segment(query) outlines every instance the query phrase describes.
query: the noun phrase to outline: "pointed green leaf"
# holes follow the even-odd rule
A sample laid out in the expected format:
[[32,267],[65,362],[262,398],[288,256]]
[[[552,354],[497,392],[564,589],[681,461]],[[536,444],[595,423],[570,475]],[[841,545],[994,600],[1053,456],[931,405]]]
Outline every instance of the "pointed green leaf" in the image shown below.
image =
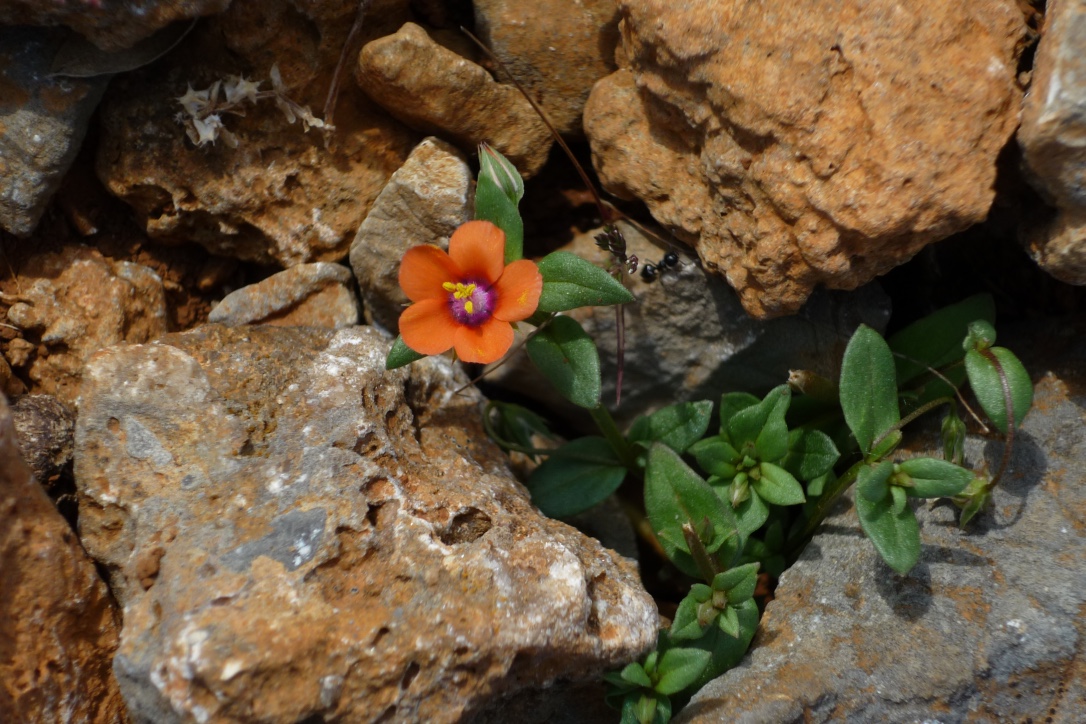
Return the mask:
[[788,453],[781,465],[799,480],[811,480],[831,471],[840,454],[830,437],[820,430],[814,429],[804,430],[799,429],[789,432],[789,448]]
[[808,481],[806,493],[808,498],[821,496],[824,490],[826,485],[836,480],[836,477],[832,471]]
[[733,392],[731,393],[726,393],[722,396],[720,409],[721,433],[726,434],[728,423],[735,414],[749,407],[757,405],[761,400],[752,394],[744,392]]
[[731,605],[736,605],[752,597],[756,588],[759,567],[759,563],[748,563],[723,572],[717,575],[712,582],[712,589],[727,592],[728,601]]
[[900,420],[894,359],[886,342],[876,331],[862,324],[854,334],[846,349],[843,360],[839,387],[842,409],[846,421],[864,454],[869,452],[873,442]]
[[523,192],[523,181],[518,185],[512,177],[520,178],[519,174],[509,161],[483,143],[480,147],[480,171],[477,182],[474,206],[474,218],[489,221],[502,229],[506,236],[505,251],[505,259],[506,265],[523,257],[523,223],[517,207]]
[[786,385],[781,385],[769,392],[764,399],[756,405],[739,411],[732,415],[727,425],[727,438],[741,453],[748,453],[743,447],[753,443],[760,461],[777,462],[787,454],[788,440],[788,432],[784,417],[787,411],[791,398],[791,389]]
[[709,652],[693,648],[673,648],[664,652],[659,665],[659,676],[654,688],[659,693],[665,695],[673,695],[681,691],[697,680],[711,659]]
[[699,576],[697,569],[688,558],[684,559],[676,553],[691,553],[684,542],[682,530],[683,524],[689,524],[700,531],[704,520],[708,519],[713,531],[712,539],[704,545],[710,553],[718,552],[725,562],[729,563],[742,547],[734,517],[710,486],[695,473],[673,450],[656,442],[649,451],[644,494],[647,516],[669,558],[690,575]]
[[669,632],[670,639],[677,641],[698,639],[702,634],[704,628],[698,621],[698,607],[701,602],[697,600],[692,595],[688,595],[680,602]]
[[701,438],[707,430],[712,410],[712,402],[708,401],[679,403],[663,408],[649,415],[640,417],[632,425],[628,435],[629,442],[661,442],[681,454]]
[[736,475],[736,466],[741,458],[737,450],[720,437],[712,437],[700,441],[692,445],[689,450],[701,468],[709,474],[728,481]]
[[426,356],[416,352],[410,348],[403,342],[402,337],[397,336],[386,358],[385,370],[391,370],[405,366]]
[[764,462],[759,465],[760,478],[756,480],[752,478],[752,486],[759,496],[768,503],[779,505],[798,505],[806,502],[802,487],[796,479],[784,469],[770,463]]
[[608,442],[602,437],[588,436],[574,440],[555,451],[533,471],[527,482],[534,503],[545,515],[555,518],[565,518],[588,509],[610,496],[619,486],[628,472],[617,458]]
[[984,411],[995,426],[1005,435],[1008,431],[1010,416],[1007,404],[1008,397],[1013,408],[1014,426],[1018,427],[1031,407],[1033,388],[1029,375],[1022,364],[1010,350],[1002,347],[992,347],[984,351],[970,350],[965,354],[965,364],[971,388]]
[[528,341],[526,346],[527,352],[532,361],[565,398],[582,407],[593,408],[599,404],[601,389],[599,355],[594,342],[576,321],[568,317],[558,316]]
[[652,688],[652,683],[649,677],[640,663],[634,662],[629,664],[622,670],[620,675],[623,680],[637,686],[648,688]]
[[909,476],[913,486],[905,490],[909,496],[923,498],[950,497],[960,494],[974,477],[972,472],[947,461],[930,458],[913,458],[898,464],[898,470]]
[[555,251],[539,262],[538,267],[544,281],[538,309],[543,312],[558,312],[586,306],[600,306],[630,303],[636,299],[622,284],[601,268],[569,252]]
[[893,495],[888,495],[878,501],[872,502],[862,495],[856,495],[854,499],[858,515],[863,529],[884,561],[894,570],[904,576],[917,562],[920,552],[919,527],[913,512],[907,505],[895,513]]
[[762,527],[768,519],[770,511],[768,505],[756,494],[751,494],[734,509],[738,529],[744,537],[748,537]]
[[709,664],[698,679],[692,683],[688,690],[695,690],[739,663],[748,648],[757,628],[759,617],[758,606],[753,598],[734,607],[738,617],[740,636],[736,638],[725,634],[718,625],[709,627],[701,639],[683,644],[688,647],[694,647],[710,652],[712,656]]

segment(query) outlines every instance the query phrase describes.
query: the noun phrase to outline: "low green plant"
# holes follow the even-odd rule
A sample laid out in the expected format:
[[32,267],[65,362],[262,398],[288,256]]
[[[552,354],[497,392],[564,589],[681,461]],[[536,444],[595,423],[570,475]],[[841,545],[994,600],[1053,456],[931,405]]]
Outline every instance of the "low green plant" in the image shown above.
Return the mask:
[[[600,357],[592,340],[576,321],[559,313],[582,306],[632,303],[633,299],[620,280],[629,270],[617,264],[609,273],[569,253],[555,252],[538,263],[544,281],[537,312],[526,321],[535,327],[526,344],[529,357],[563,397],[588,411],[601,432],[548,450],[534,447],[539,436],[549,434],[541,417],[510,403],[490,403],[484,418],[489,432],[503,446],[542,460],[526,482],[538,507],[549,516],[566,517],[593,507],[625,485],[637,526],[679,573],[693,580],[672,621],[647,657],[605,677],[611,686],[608,700],[622,711],[623,724],[663,722],[696,690],[740,661],[755,634],[760,614],[754,595],[760,571],[777,576],[802,550],[839,497],[852,486],[860,525],[883,560],[898,574],[908,574],[920,556],[920,530],[909,499],[948,497],[962,508],[961,525],[983,509],[1006,464],[1015,430],[1030,407],[1033,387],[1023,366],[1011,352],[995,345],[994,306],[989,296],[974,296],[917,322],[888,338],[862,325],[846,345],[837,382],[800,371],[761,398],[745,392],[725,392],[719,401],[682,402],[640,417],[623,433],[601,401]],[[514,168],[497,153],[484,146],[475,212],[506,231],[506,263],[520,259],[523,228],[516,208],[524,189]],[[992,425],[1008,439],[1002,467],[990,479],[962,466],[966,402],[960,389],[967,383]],[[937,408],[945,410],[942,457],[895,457],[905,426]],[[419,357],[398,339],[387,361],[391,368]]]

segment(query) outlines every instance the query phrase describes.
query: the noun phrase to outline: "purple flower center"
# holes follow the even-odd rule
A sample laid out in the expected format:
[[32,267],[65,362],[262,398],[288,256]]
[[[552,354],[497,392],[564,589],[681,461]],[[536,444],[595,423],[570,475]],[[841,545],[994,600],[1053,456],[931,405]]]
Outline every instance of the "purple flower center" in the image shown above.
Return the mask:
[[463,282],[445,282],[442,287],[449,293],[448,300],[455,321],[466,326],[477,326],[490,319],[496,299],[496,295],[493,289],[478,281],[467,281]]

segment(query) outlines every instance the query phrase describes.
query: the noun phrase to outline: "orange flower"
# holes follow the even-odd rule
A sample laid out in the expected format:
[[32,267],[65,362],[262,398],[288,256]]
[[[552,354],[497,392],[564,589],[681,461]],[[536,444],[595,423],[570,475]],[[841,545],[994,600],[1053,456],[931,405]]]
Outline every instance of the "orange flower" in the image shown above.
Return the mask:
[[405,344],[415,352],[426,355],[441,354],[453,347],[462,361],[486,364],[497,360],[509,350],[514,338],[511,323],[526,319],[534,313],[538,305],[543,281],[535,262],[520,260],[504,265],[505,234],[501,229],[487,221],[476,220],[465,223],[456,230],[450,239],[448,253],[429,245],[417,246],[408,250],[403,257],[399,273],[400,286],[413,304],[404,311],[399,320],[400,334]]

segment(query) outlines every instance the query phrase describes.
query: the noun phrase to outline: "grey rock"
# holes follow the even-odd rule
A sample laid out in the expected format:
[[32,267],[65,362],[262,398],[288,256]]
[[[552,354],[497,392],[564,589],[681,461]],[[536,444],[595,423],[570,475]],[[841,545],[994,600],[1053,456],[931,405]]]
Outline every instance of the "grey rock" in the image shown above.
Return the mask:
[[130,48],[162,28],[178,20],[190,19],[223,11],[229,6],[231,0],[142,0],[138,2],[126,2],[118,0],[103,0],[79,2],[53,2],[43,3],[36,0],[7,0],[0,8],[0,25],[39,25],[43,26],[66,25],[85,37],[104,51],[120,51]]
[[1058,210],[1057,217],[1028,234],[1030,251],[1042,268],[1061,280],[1074,284],[1086,284],[1086,144],[1082,141],[1086,131],[1086,4],[1079,0],[1052,0],[1046,7],[1045,30],[1036,55],[1031,89],[1024,102],[1022,124],[1018,133],[1029,178],[1037,188]]
[[68,407],[51,395],[24,395],[12,405],[11,411],[16,437],[24,459],[36,479],[47,488],[52,484],[72,458],[74,441],[74,415]]
[[0,27],[0,66],[3,70],[3,80],[0,86],[0,227],[17,236],[26,237],[34,231],[45,209],[77,154],[86,132],[90,119],[105,90],[111,76],[82,79],[50,77],[49,70],[54,54],[67,35],[67,31],[24,27]]
[[[755,320],[745,312],[736,293],[725,282],[709,274],[681,248],[674,249],[680,257],[679,267],[662,272],[656,280],[647,284],[638,273],[626,281],[638,302],[625,306],[625,342],[624,379],[620,406],[613,407],[617,375],[616,313],[614,307],[583,308],[569,312],[597,342],[601,361],[604,400],[621,423],[630,423],[635,416],[675,402],[706,399],[717,401],[723,392],[740,391],[763,392],[786,381],[790,369],[807,369],[836,380],[836,366],[852,333],[861,322],[881,331],[889,320],[889,299],[875,283],[850,293],[817,291],[797,315],[766,321]],[[520,391],[568,414],[574,409],[562,402],[522,352],[509,364],[497,369],[488,379]],[[641,263],[657,263],[669,249],[656,247],[633,227],[620,222],[629,253],[637,256]],[[566,250],[605,266],[609,257],[596,247],[593,237],[597,230],[576,237]]]
[[351,244],[350,261],[364,301],[366,321],[393,331],[398,330],[398,318],[408,300],[399,287],[398,278],[399,263],[407,249],[420,244],[434,244],[447,250],[448,239],[456,228],[471,219],[473,195],[472,174],[463,155],[451,145],[432,137],[423,140],[412,152],[402,167],[396,171],[378,196]]
[[109,572],[113,591],[124,608],[124,625],[114,667],[133,721],[160,724],[198,721],[291,723],[319,719],[364,722],[461,722],[499,698],[561,679],[589,679],[641,655],[655,640],[659,616],[632,563],[575,530],[538,514],[481,426],[479,394],[453,395],[467,377],[448,360],[433,357],[392,373],[383,369],[390,339],[373,328],[206,327],[149,344],[120,346],[99,354],[88,364],[77,426],[75,471],[80,500],[80,534],[87,549]]
[[282,326],[319,326],[333,329],[357,324],[359,320],[358,301],[352,288],[352,277],[349,269],[339,264],[324,262],[299,265],[278,273],[262,281],[239,289],[226,296],[209,314],[208,321],[227,325],[254,324],[270,324]]
[[[769,604],[750,652],[740,666],[702,688],[675,722],[916,721],[965,722],[1041,721],[1067,723],[1081,721],[1086,707],[1086,668],[1083,664],[1083,612],[1086,602],[1086,467],[1086,397],[1080,384],[1084,347],[1055,366],[1036,383],[1034,406],[1017,437],[1009,470],[994,491],[992,508],[974,519],[964,532],[957,529],[957,508],[943,500],[917,506],[922,544],[920,563],[905,577],[896,575],[883,563],[861,531],[851,505],[842,505],[827,521],[797,563],[781,576],[776,600]],[[972,437],[967,442],[967,461],[998,469],[1004,443]]]

